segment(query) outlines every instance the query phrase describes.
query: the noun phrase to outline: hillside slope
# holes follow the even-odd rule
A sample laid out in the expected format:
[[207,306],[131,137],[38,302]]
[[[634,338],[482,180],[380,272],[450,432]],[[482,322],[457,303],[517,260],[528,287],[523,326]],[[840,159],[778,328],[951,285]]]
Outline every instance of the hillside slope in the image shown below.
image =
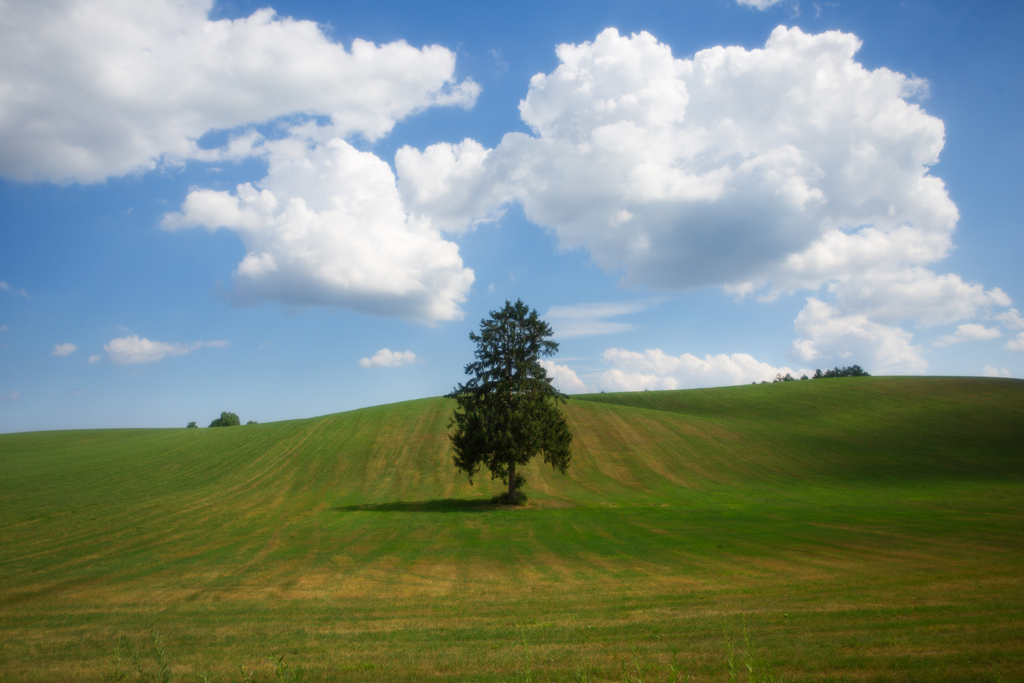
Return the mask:
[[[1024,477],[1024,381],[959,378],[852,378],[711,389],[575,396],[564,406],[574,435],[573,465],[565,477],[535,463],[528,469],[529,489],[539,503],[590,504],[682,495],[678,490],[776,480],[820,480]],[[98,430],[0,435],[0,500],[7,519],[108,504],[152,506],[180,500],[174,508],[194,509],[217,500],[256,510],[489,497],[496,489],[484,473],[472,488],[453,467],[445,430],[454,402],[435,397],[315,418],[226,429]]]
[[[989,659],[1024,674],[1024,652],[1014,635],[1024,601],[1018,570],[1024,558],[1024,381],[956,378],[846,378],[701,390],[575,396],[564,406],[574,435],[573,464],[564,476],[536,462],[527,468],[530,509],[497,511],[487,501],[501,486],[484,476],[472,486],[452,467],[446,429],[454,401],[431,398],[294,421],[216,429],[91,430],[0,435],[0,680],[98,680],[108,665],[112,636],[119,630],[140,634],[156,623],[183,661],[183,672],[236,672],[240,658],[284,650],[331,681],[359,661],[396,667],[387,679],[453,678],[466,657],[482,657],[469,679],[503,679],[520,615],[570,629],[552,636],[552,652],[577,652],[560,641],[584,626],[602,629],[594,666],[609,666],[605,652],[629,652],[638,625],[704,639],[709,615],[739,615],[781,652],[812,662],[830,675],[855,675],[836,651],[818,647],[822,633],[860,634],[890,669],[901,654],[873,620],[907,619],[910,606],[933,605],[918,616],[921,642],[935,645],[930,630],[974,619],[970,635],[957,636],[927,660],[961,675]],[[809,614],[802,631],[775,632],[769,624],[792,610]],[[650,650],[660,657],[670,641],[654,640]]]

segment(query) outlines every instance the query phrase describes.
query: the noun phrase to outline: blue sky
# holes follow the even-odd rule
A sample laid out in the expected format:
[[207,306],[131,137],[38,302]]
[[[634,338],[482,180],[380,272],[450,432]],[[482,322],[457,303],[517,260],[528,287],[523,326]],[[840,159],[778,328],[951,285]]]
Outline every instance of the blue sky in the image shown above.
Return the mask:
[[1021,156],[1023,10],[1015,3],[788,1],[485,3],[146,2],[9,2],[0,33],[0,430],[205,425],[224,409],[263,423],[445,393],[458,383],[473,351],[467,333],[505,300],[521,298],[552,323],[562,348],[548,369],[565,392],[729,385],[856,362],[875,374],[1024,376]]

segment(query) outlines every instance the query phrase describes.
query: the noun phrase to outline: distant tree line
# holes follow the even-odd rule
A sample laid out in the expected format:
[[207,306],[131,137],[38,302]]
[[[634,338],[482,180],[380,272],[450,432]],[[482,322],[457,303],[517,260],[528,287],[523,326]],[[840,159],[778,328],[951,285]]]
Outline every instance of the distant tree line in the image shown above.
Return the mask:
[[[842,377],[854,377],[869,376],[871,375],[857,364],[851,366],[841,368],[837,367],[823,371],[820,369],[816,369],[814,375],[810,378],[803,374],[799,379],[801,380]],[[797,381],[789,372],[784,375],[778,374],[770,383]],[[766,379],[759,383],[764,384],[769,383]],[[757,382],[752,382],[752,384],[757,384]]]
[[822,373],[821,369],[816,369],[813,379],[843,377],[851,377],[870,376],[870,374],[858,365],[853,365],[848,367],[830,369]]

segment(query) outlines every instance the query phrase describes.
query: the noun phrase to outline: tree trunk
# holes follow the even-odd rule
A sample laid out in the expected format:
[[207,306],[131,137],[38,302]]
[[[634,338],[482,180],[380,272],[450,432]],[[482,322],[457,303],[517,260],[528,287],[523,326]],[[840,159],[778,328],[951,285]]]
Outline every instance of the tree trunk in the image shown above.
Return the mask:
[[516,484],[515,461],[511,460],[509,468],[508,485],[508,504],[515,504],[516,500],[515,494],[516,492]]

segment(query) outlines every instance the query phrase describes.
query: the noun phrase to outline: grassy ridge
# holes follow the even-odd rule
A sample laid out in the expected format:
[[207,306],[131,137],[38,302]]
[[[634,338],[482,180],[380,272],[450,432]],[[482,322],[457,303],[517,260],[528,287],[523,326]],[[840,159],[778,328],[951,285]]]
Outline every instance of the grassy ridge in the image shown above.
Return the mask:
[[621,662],[666,669],[673,651],[694,680],[722,678],[727,639],[747,629],[767,666],[793,680],[823,680],[833,676],[888,680],[1016,679],[1024,667],[1024,381],[938,378],[857,378],[701,390],[577,396],[565,407],[574,433],[574,462],[566,476],[533,465],[528,470],[531,509],[498,511],[486,503],[499,487],[485,478],[471,486],[453,470],[445,432],[452,401],[425,399],[310,419],[226,429],[112,430],[0,435],[0,680],[98,680],[109,670],[113,637],[122,630],[138,638],[155,624],[183,680],[200,671],[223,680],[240,665],[267,668],[266,655],[285,655],[313,679],[502,680],[527,670],[534,679],[622,679]]

